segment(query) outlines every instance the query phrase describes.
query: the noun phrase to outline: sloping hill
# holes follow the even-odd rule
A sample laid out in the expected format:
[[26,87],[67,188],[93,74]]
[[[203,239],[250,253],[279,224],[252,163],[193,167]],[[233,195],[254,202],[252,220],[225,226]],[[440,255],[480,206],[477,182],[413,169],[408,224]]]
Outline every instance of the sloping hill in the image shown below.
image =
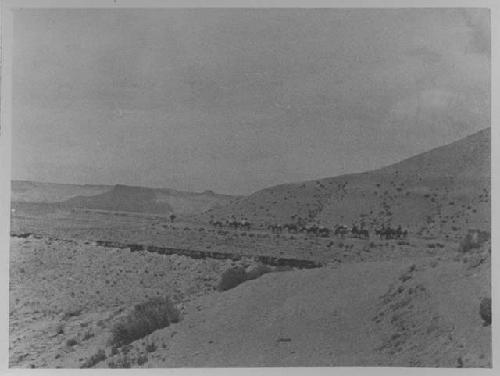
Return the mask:
[[103,193],[112,189],[114,187],[107,185],[85,185],[67,184],[49,183],[20,180],[13,180],[11,183],[11,202],[18,202],[43,203],[53,203],[65,201],[76,196],[90,196]]
[[316,221],[328,226],[343,223],[350,225],[354,222],[373,228],[383,223],[408,227],[413,231],[432,233],[445,232],[463,233],[465,228],[477,228],[488,229],[490,225],[490,129],[488,128],[451,144],[437,148],[387,167],[365,173],[353,174],[293,184],[280,185],[262,190],[222,208],[208,211],[205,217],[212,216],[222,218],[232,215],[244,217],[255,223],[284,223],[295,222],[299,217],[305,221]]
[[172,209],[168,203],[161,203],[157,202],[156,193],[152,188],[135,187],[123,185],[116,185],[112,190],[98,195],[90,196],[80,196],[74,197],[64,202],[64,205],[71,207],[102,210],[113,211],[143,212],[152,213],[171,213]]

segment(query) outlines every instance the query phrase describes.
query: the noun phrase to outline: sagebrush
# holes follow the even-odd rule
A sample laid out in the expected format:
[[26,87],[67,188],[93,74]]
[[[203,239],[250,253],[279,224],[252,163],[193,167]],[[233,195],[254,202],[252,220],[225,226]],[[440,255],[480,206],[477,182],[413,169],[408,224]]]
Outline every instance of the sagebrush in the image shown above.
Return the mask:
[[111,345],[118,347],[126,345],[151,333],[157,330],[168,326],[172,323],[177,323],[180,319],[180,313],[171,300],[167,297],[155,297],[143,303],[137,304],[132,311],[112,328],[112,336],[110,341]]
[[218,284],[217,289],[220,291],[225,291],[233,288],[246,281],[246,272],[243,267],[237,266],[238,267],[231,268],[226,270],[222,273],[221,278]]

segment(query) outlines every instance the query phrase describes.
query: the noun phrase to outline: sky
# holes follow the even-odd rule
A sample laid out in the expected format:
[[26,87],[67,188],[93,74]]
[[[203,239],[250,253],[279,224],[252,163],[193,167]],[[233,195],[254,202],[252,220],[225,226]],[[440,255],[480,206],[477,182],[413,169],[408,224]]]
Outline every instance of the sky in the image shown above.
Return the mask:
[[487,9],[165,9],[75,10],[23,9],[14,13],[13,68],[13,108],[12,179],[84,184],[123,184],[195,191],[211,190],[222,193],[247,194],[269,186],[374,169],[456,140],[490,126],[490,15]]

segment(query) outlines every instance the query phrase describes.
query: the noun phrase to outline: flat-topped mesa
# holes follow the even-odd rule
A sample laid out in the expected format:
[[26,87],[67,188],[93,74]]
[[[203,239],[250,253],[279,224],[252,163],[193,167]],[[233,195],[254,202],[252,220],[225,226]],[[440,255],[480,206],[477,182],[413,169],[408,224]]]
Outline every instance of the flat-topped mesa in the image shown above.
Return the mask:
[[80,208],[113,211],[144,212],[160,214],[166,214],[173,211],[170,205],[165,202],[158,202],[156,192],[150,188],[137,187],[122,185],[115,185],[112,190],[98,195],[90,196],[80,196],[74,197],[64,202],[67,206]]

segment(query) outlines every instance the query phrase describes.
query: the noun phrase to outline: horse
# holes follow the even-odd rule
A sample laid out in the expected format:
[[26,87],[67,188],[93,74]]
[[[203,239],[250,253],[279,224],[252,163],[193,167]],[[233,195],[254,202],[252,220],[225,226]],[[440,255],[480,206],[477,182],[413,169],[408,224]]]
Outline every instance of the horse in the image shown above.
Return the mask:
[[318,225],[314,224],[307,224],[304,228],[305,232],[308,234],[317,234],[319,229]]
[[401,226],[401,224],[395,231],[395,236],[399,239],[406,238],[408,235],[408,231],[407,229],[403,230]]
[[382,227],[381,229],[375,230],[376,234],[381,238],[379,239],[399,239],[405,237],[409,234],[407,230],[402,230],[401,226],[400,226],[396,229],[394,229],[390,227]]
[[380,239],[392,239],[396,231],[389,227],[383,227],[377,231],[378,236],[379,234]]
[[335,227],[334,234],[336,236],[340,235],[343,238],[349,231],[347,227],[343,225],[338,225]]
[[327,229],[329,228],[323,226],[319,226],[318,228],[317,235],[323,237],[329,237],[330,235],[330,229]]
[[211,220],[210,223],[213,227],[217,228],[218,227],[222,228],[223,226],[223,222],[218,220]]
[[355,226],[353,226],[351,232],[353,236],[361,238],[369,238],[369,231],[365,229],[359,229]]
[[230,220],[226,220],[226,226],[230,228],[234,228],[236,230],[239,226],[239,222],[234,219]]
[[282,227],[287,230],[288,233],[298,233],[299,229],[298,225],[293,223],[289,224],[286,224]]
[[270,224],[268,227],[268,229],[270,229],[272,233],[275,233],[280,234],[282,230],[282,226],[279,224]]
[[249,221],[246,219],[243,220],[239,222],[239,227],[243,228],[241,229],[246,229],[247,231],[250,230],[251,225]]
[[375,229],[375,234],[381,239],[383,239],[383,237],[385,234],[385,228],[378,228],[380,229]]

